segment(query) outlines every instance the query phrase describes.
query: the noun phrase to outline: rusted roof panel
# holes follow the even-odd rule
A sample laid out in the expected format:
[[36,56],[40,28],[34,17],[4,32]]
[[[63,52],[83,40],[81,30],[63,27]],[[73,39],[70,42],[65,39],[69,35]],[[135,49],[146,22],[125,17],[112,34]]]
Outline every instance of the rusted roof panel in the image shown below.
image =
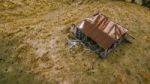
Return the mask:
[[119,24],[112,21],[107,17],[104,15],[100,13],[96,13],[98,14],[94,14],[93,16],[86,18],[87,21],[91,23],[94,27],[97,27],[101,30],[106,33],[111,37],[114,39],[119,39],[122,35],[128,31],[128,30]]
[[89,37],[99,44],[100,46],[104,48],[108,48],[112,46],[111,45],[115,42],[114,41],[118,39],[124,34],[128,31],[128,30],[119,24],[116,23],[112,21],[107,17],[104,15],[100,13],[96,13],[98,14],[94,14],[94,15],[87,18],[83,21],[82,20],[80,27],[79,25],[79,29]]
[[97,43],[98,43],[98,45],[104,48],[109,48],[112,44],[112,42],[113,44],[115,40],[110,37],[105,33],[97,28],[93,27],[92,24],[85,20],[85,24],[82,30],[83,33],[92,39]]

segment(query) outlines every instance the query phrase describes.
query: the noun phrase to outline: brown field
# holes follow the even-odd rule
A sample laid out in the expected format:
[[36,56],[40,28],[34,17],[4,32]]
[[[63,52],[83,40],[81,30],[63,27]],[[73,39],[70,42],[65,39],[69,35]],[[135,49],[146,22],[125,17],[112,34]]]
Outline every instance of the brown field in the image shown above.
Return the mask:
[[[100,0],[82,0],[84,1],[78,0],[0,0],[0,84],[150,84],[150,9],[138,5],[120,1]],[[74,48],[70,49],[67,43],[69,32],[69,27],[72,23],[76,23],[99,10],[104,14],[110,17],[113,21],[121,23],[130,30],[128,32],[136,38],[132,44],[123,44],[113,50],[106,59],[100,59],[95,56],[97,55],[82,45],[78,45]]]

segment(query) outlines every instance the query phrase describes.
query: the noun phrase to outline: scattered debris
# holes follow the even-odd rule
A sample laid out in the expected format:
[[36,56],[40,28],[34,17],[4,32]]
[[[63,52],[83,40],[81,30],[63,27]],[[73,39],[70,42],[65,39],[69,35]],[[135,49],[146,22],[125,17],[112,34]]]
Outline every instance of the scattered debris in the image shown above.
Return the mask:
[[76,46],[79,41],[80,40],[68,40],[68,44],[71,46],[68,48],[71,48],[75,46]]

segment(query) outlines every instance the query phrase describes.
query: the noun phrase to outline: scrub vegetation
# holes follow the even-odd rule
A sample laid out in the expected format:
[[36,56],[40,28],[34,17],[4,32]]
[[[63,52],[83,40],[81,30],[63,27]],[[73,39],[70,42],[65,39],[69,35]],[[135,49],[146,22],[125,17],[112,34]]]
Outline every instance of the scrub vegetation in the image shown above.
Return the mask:
[[[150,82],[150,11],[148,8],[135,4],[121,1],[109,0],[0,0],[0,84],[149,84]],[[95,53],[89,50],[84,46],[80,44],[76,45],[75,47],[70,49],[68,44],[67,44],[69,32],[69,26],[73,23],[77,23],[85,18],[90,15],[97,12],[99,11],[111,18],[113,21],[118,22],[122,24],[128,29],[130,34],[136,38],[132,44],[123,44],[119,46],[110,53],[108,57],[104,59],[97,58]]]

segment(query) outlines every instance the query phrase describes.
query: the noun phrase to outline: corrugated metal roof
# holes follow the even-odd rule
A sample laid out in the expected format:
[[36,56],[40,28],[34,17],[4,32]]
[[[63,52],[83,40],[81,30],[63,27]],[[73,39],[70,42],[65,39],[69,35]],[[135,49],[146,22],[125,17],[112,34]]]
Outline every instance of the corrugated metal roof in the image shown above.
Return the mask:
[[124,34],[128,31],[128,30],[119,24],[116,23],[112,21],[107,17],[104,15],[100,13],[96,13],[98,14],[94,14],[94,15],[87,18],[83,21],[82,21],[80,26],[79,26],[82,32],[84,33],[89,37],[99,44],[99,46],[104,47],[102,48],[107,48],[111,47],[111,46],[114,42],[114,41],[118,39]]
[[86,35],[92,39],[97,43],[98,43],[98,45],[104,48],[109,48],[115,40],[102,31],[97,28],[93,27],[92,24],[85,20],[84,23],[86,25],[84,25],[82,30],[81,31]]

